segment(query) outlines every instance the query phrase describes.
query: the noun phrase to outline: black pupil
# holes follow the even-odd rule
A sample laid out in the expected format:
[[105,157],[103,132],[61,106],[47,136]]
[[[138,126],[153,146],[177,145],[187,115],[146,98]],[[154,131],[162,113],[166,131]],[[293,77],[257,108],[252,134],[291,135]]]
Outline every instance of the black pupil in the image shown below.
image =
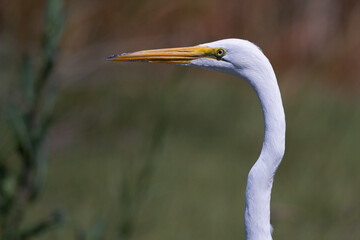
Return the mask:
[[223,54],[223,50],[219,49],[221,50],[218,50],[218,55],[222,55]]

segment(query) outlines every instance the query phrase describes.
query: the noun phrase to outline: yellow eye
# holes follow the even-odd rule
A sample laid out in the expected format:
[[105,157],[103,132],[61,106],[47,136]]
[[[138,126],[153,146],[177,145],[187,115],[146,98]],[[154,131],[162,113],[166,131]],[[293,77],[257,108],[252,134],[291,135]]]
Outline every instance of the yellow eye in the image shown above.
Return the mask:
[[221,48],[217,48],[216,50],[215,48],[215,55],[218,59],[223,57],[226,53],[225,49]]

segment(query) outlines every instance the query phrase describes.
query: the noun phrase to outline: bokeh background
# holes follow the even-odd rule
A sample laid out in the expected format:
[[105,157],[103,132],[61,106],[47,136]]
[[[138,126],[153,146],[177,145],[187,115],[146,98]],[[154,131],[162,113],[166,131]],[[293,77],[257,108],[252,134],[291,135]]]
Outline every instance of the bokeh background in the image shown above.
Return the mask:
[[[179,0],[175,1],[155,0],[64,0],[1,0],[0,5],[0,150],[1,214],[4,219],[12,205],[6,205],[6,193],[13,194],[20,184],[25,155],[18,142],[22,131],[13,124],[14,118],[9,112],[9,102],[16,102],[20,113],[26,111],[26,91],[22,90],[31,68],[36,72],[51,59],[52,66],[44,78],[47,82],[44,92],[56,92],[56,98],[46,94],[37,100],[42,105],[57,99],[49,114],[52,121],[47,126],[42,149],[48,160],[35,164],[34,176],[42,171],[41,186],[37,188],[36,196],[21,204],[22,216],[15,225],[34,239],[132,239],[136,240],[203,239],[244,239],[244,199],[247,174],[260,153],[264,129],[261,109],[255,93],[244,81],[226,74],[162,64],[147,64],[111,63],[104,61],[104,57],[117,53],[152,48],[188,46],[230,37],[247,39],[259,45],[273,64],[282,93],[287,120],[287,140],[285,157],[275,177],[271,209],[274,239],[359,239],[360,231],[360,2],[356,0],[205,0]],[[42,57],[46,53],[47,33],[55,35],[54,53],[49,59]],[[55,225],[39,225],[49,214],[57,219]],[[62,15],[47,26],[47,12]],[[0,231],[10,226],[2,219]],[[30,59],[30,67],[24,63],[24,59]]]

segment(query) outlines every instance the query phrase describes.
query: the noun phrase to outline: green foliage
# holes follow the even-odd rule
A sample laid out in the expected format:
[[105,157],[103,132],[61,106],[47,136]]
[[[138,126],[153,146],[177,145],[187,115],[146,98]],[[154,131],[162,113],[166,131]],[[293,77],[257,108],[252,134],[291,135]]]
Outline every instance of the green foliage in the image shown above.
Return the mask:
[[0,211],[0,238],[5,240],[28,239],[42,233],[63,222],[64,217],[60,210],[55,210],[45,219],[38,222],[33,221],[29,227],[24,227],[22,224],[29,205],[38,199],[44,184],[49,159],[44,148],[44,142],[48,133],[52,120],[53,109],[56,98],[56,91],[48,87],[50,80],[50,75],[53,69],[57,54],[59,41],[64,24],[64,12],[62,0],[50,0],[46,2],[44,22],[43,39],[40,66],[35,65],[30,57],[25,53],[20,68],[20,89],[14,89],[14,95],[20,96],[20,99],[9,99],[6,110],[10,129],[14,137],[14,152],[6,157],[17,156],[17,163],[11,162],[14,160],[6,160],[3,153],[0,163],[0,186],[1,192]]

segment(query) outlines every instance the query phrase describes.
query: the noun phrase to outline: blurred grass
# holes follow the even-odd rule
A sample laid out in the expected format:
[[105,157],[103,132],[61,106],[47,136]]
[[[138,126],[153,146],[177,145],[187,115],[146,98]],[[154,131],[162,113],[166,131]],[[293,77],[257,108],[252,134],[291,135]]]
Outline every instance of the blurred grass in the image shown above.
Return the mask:
[[[57,87],[50,79],[58,54],[58,44],[60,40],[65,18],[64,5],[62,0],[52,0],[44,3],[42,27],[40,48],[35,57],[28,51],[22,50],[21,63],[15,64],[18,73],[11,78],[11,71],[5,67],[4,72],[10,71],[10,78],[2,81],[1,85],[10,89],[0,101],[2,115],[0,121],[4,127],[0,129],[5,138],[2,142],[0,152],[0,238],[6,240],[31,239],[50,229],[60,225],[64,222],[64,215],[62,210],[54,209],[24,225],[23,220],[29,206],[38,199],[46,178],[48,159],[44,145],[47,134],[52,122],[52,111],[55,104]],[[0,18],[3,16],[1,11]]]
[[[263,135],[263,124],[260,106],[254,93],[246,83],[228,75],[184,68],[185,75],[175,86],[171,78],[174,67],[159,65],[114,65],[107,66],[87,80],[88,84],[79,83],[64,91],[56,111],[58,121],[52,134],[51,148],[54,159],[50,167],[48,180],[43,198],[32,210],[28,217],[40,214],[55,204],[68,209],[70,217],[67,227],[47,234],[41,239],[70,239],[78,225],[91,226],[96,219],[104,219],[107,224],[105,239],[115,239],[118,233],[118,221],[121,213],[119,207],[119,191],[123,161],[131,161],[136,166],[146,156],[154,127],[160,116],[159,106],[165,103],[168,125],[162,150],[155,155],[156,164],[148,195],[140,209],[133,239],[161,240],[174,239],[235,239],[244,237],[243,227],[244,193],[247,173],[259,154]],[[359,210],[360,192],[358,186],[360,179],[359,148],[360,116],[359,99],[355,96],[336,94],[320,85],[301,86],[294,94],[287,94],[287,90],[282,88],[287,118],[287,146],[285,158],[276,176],[272,201],[272,221],[275,228],[274,239],[356,239],[360,234],[360,223]],[[104,74],[101,82],[99,74]]]

